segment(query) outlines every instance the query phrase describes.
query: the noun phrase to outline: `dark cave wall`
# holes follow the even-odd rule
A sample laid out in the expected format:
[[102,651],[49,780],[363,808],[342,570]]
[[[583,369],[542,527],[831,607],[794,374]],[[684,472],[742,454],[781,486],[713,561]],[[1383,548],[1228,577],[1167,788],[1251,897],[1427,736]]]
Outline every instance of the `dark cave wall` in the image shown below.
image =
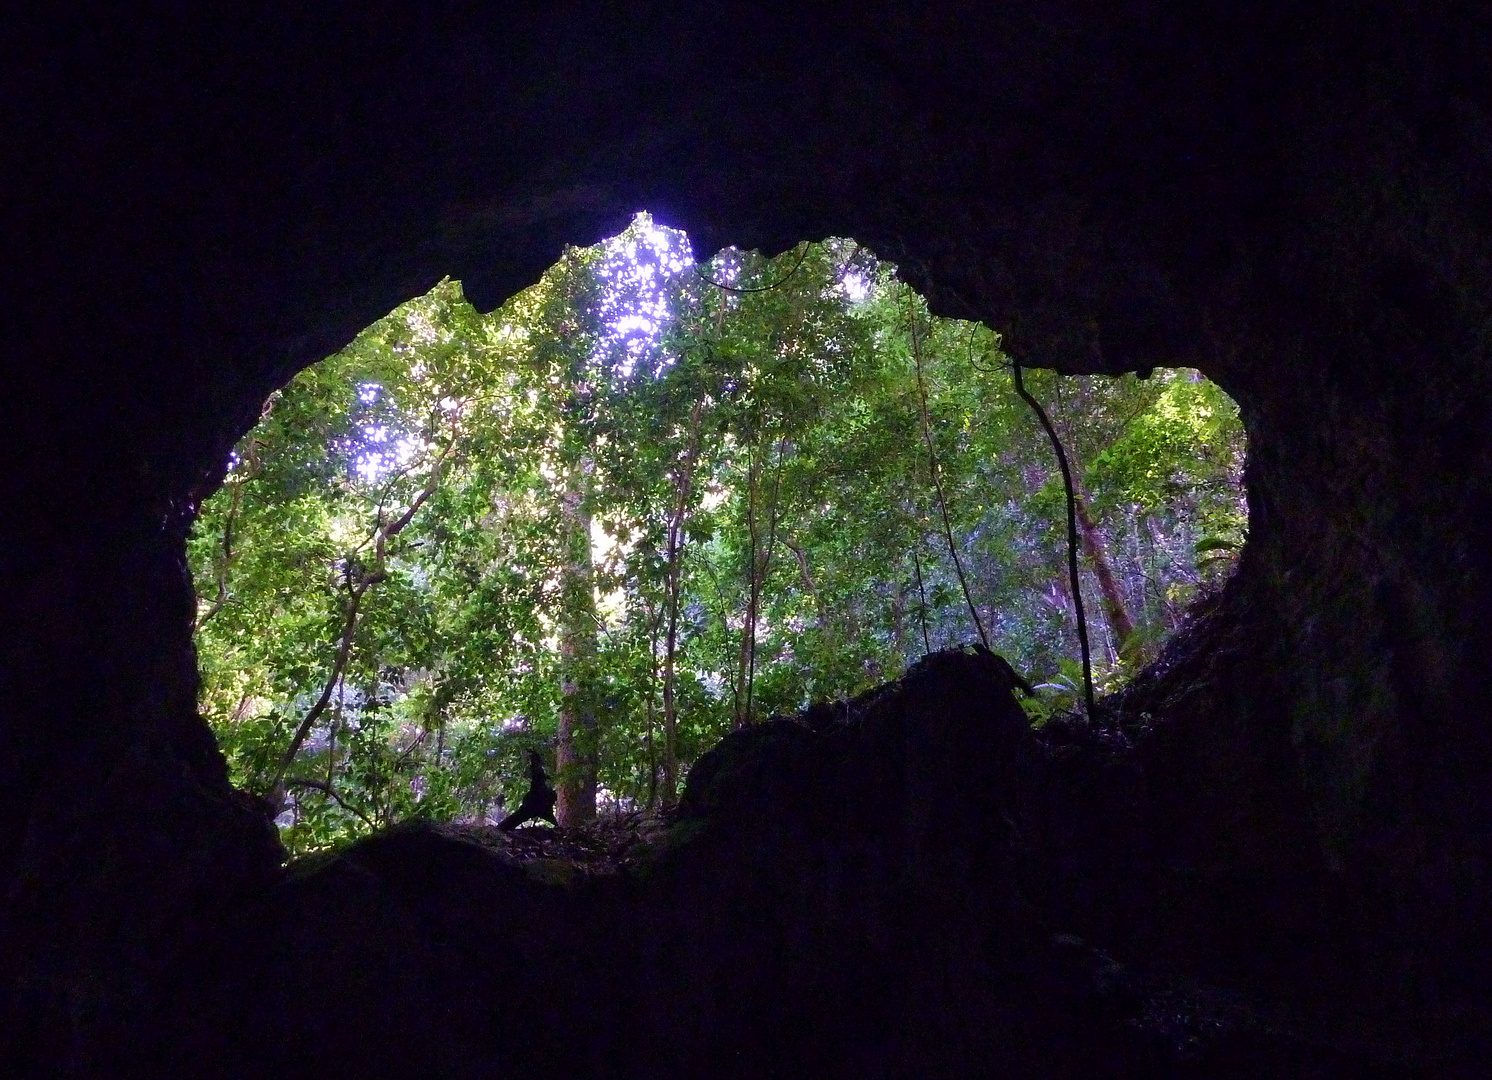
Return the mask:
[[[1437,1011],[1457,1009],[1459,989],[1485,981],[1474,958],[1485,954],[1492,917],[1488,904],[1492,755],[1485,704],[1492,686],[1482,658],[1491,644],[1485,613],[1492,587],[1484,554],[1490,513],[1484,358],[1476,354],[1454,394],[1434,375],[1405,395],[1405,372],[1356,372],[1346,385],[1296,379],[1300,397],[1258,426],[1251,498],[1261,540],[1252,554],[1261,626],[1260,659],[1280,674],[1280,728],[1288,733],[1299,783],[1322,855],[1343,888],[1340,917],[1363,942],[1361,996],[1392,1016],[1408,1001]],[[1390,355],[1414,355],[1392,338],[1374,344]]]
[[14,812],[4,838],[7,867],[0,921],[6,1038],[0,1041],[0,1068],[17,1075],[60,1067],[80,1076],[108,1075],[149,1047],[149,1020],[200,930],[194,919],[219,908],[246,887],[264,886],[283,853],[272,826],[228,785],[225,764],[195,709],[196,667],[189,636],[193,605],[178,529],[163,529],[159,517],[136,511],[105,515],[81,536],[54,537],[46,552],[25,568],[28,579],[10,595],[14,640],[6,656],[7,767],[30,766],[4,794]]
[[[868,696],[849,723],[842,708],[764,724],[730,737],[691,775],[673,836],[627,872],[588,875],[561,861],[516,863],[460,830],[409,826],[310,865],[230,914],[234,930],[197,958],[205,991],[172,1005],[198,1020],[169,1071],[185,1075],[283,1075],[286,1071],[341,1074],[353,1060],[370,1075],[823,1076],[973,1075],[1002,1046],[1012,1075],[1041,1075],[1059,1025],[1038,1017],[1030,975],[1014,962],[1036,938],[1018,880],[1015,846],[1021,767],[1030,764],[1030,736],[1005,674],[987,658],[946,652],[925,663],[903,683]],[[1029,993],[1007,998],[1009,980]]]
[[805,236],[852,235],[895,261],[942,313],[986,319],[1025,362],[1079,372],[1194,363],[1235,394],[1250,426],[1252,534],[1218,654],[1155,690],[1175,726],[1149,767],[1174,804],[1153,827],[1198,865],[1274,873],[1319,863],[1355,900],[1339,912],[1388,1001],[1401,971],[1431,997],[1477,979],[1457,958],[1482,945],[1492,751],[1486,722],[1489,572],[1489,256],[1487,16],[1466,6],[1255,8],[1237,17],[1083,3],[813,12],[634,5],[618,15],[575,4],[490,17],[457,10],[417,17],[375,6],[284,22],[216,18],[20,24],[6,69],[5,186],[27,196],[4,210],[7,367],[22,374],[5,398],[3,582],[11,616],[0,632],[0,793],[1,969],[36,1049],[84,1071],[124,1043],[222,897],[256,888],[278,859],[273,840],[233,792],[194,708],[195,677],[180,536],[267,392],[447,273],[487,307],[534,280],[565,243],[596,240],[643,207],[688,230],[703,254],[729,242],[778,250]]

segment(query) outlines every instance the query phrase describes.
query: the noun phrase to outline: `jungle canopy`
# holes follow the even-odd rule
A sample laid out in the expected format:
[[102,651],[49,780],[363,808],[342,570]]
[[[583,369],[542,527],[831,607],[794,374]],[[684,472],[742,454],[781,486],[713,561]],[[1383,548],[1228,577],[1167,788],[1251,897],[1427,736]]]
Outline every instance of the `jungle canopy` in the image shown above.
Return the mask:
[[[684,236],[640,215],[623,234],[590,248],[570,248],[540,282],[486,316],[473,310],[453,280],[400,307],[277,393],[233,454],[222,489],[205,504],[189,551],[199,597],[196,636],[203,678],[200,701],[239,784],[280,798],[282,833],[291,850],[313,850],[411,815],[488,823],[523,793],[526,750],[539,748],[558,771],[561,823],[587,821],[600,805],[651,809],[674,801],[687,766],[727,730],[891,680],[928,650],[985,639],[1039,687],[1027,706],[1035,724],[1074,705],[1081,693],[1073,607],[1065,572],[1065,492],[1046,435],[1015,391],[998,336],[982,325],[935,318],[889,266],[849,239],[803,244],[773,259],[729,249],[698,265]],[[1088,619],[1101,686],[1113,688],[1153,655],[1196,597],[1225,578],[1244,540],[1243,433],[1233,401],[1194,371],[1158,370],[1149,378],[1063,377],[1030,369],[1025,383],[1045,405],[1074,465]]]

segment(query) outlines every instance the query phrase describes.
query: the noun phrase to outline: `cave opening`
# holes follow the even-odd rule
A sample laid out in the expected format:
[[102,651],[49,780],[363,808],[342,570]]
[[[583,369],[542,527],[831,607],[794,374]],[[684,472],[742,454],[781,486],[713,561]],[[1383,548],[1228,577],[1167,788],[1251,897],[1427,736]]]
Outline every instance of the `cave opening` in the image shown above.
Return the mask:
[[[936,316],[888,262],[852,239],[803,242],[772,258],[731,248],[697,263],[687,236],[640,212],[623,232],[589,247],[570,247],[536,284],[483,315],[451,279],[402,305],[274,393],[230,457],[221,489],[203,504],[188,551],[198,601],[193,626],[201,673],[199,704],[240,787],[273,798],[283,841],[293,854],[336,845],[411,817],[489,826],[520,802],[532,750],[556,773],[561,825],[671,808],[691,764],[726,732],[889,683],[935,650],[981,642],[1007,658],[1035,689],[1023,702],[1033,726],[1079,711],[1084,674],[1067,563],[1063,478],[1038,420],[1015,393],[1000,337],[981,324]],[[1121,690],[1230,576],[1247,535],[1243,424],[1227,393],[1194,370],[1162,368],[1138,377],[1025,372],[1073,466],[1082,597],[1099,693]]]
[[[1492,1041],[1491,669],[1492,497],[1486,22],[1474,5],[1297,5],[937,4],[906,8],[681,5],[365,6],[298,19],[226,18],[202,6],[127,21],[11,19],[4,140],[8,392],[0,575],[9,614],[0,633],[0,1073],[7,1075],[987,1075],[993,1061],[1013,1075],[1484,1075]],[[1218,600],[1119,693],[1129,742],[1049,721],[1038,733],[965,653],[913,670],[851,724],[757,723],[722,738],[668,860],[618,887],[591,888],[411,824],[287,867],[278,829],[236,788],[201,711],[193,628],[218,594],[199,561],[197,606],[185,556],[189,523],[273,390],[448,274],[485,311],[537,280],[563,243],[616,234],[638,206],[651,206],[700,245],[784,252],[800,237],[856,237],[897,267],[937,314],[981,321],[1023,364],[1081,375],[1196,367],[1235,396],[1248,427],[1248,547]],[[946,626],[972,637],[923,473],[924,557],[951,593]],[[340,585],[323,579],[316,670],[329,674]],[[797,557],[778,544],[765,596],[803,595]],[[386,570],[408,553],[444,488],[386,546]],[[262,755],[271,769],[312,701],[301,700]],[[365,596],[376,607],[405,585],[392,572]],[[752,689],[758,715],[772,703],[766,664]],[[778,262],[723,284],[769,286]],[[1219,1027],[1209,1005],[1253,1002]],[[825,598],[824,551],[803,547]]]

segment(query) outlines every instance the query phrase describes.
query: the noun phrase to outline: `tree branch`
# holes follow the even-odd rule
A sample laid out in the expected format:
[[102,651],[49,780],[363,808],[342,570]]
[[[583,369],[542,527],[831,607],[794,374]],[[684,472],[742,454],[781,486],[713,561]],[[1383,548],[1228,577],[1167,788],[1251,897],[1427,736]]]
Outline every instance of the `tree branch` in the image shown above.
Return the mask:
[[363,575],[358,585],[349,587],[349,598],[332,671],[319,697],[299,724],[291,742],[282,756],[273,781],[270,786],[271,796],[283,789],[285,775],[314,724],[325,710],[348,661],[355,632],[359,607],[368,588],[384,576],[378,575]]
[[788,537],[784,536],[782,542],[794,556],[799,565],[801,578],[807,591],[814,602],[817,612],[821,631],[827,635],[829,631],[829,624],[827,611],[812,574],[807,554],[803,547]]
[[404,750],[394,764],[394,772],[402,770],[412,754],[422,745],[428,733],[428,729],[422,729],[411,743],[409,747]]
[[438,488],[443,464],[456,445],[459,423],[453,420],[451,440],[437,457],[425,485],[400,517],[388,525],[381,523],[382,510],[373,533],[375,553],[373,569],[361,572],[355,584],[351,577],[352,565],[350,559],[347,569],[349,598],[332,671],[321,694],[302,720],[282,757],[270,789],[272,799],[283,798],[284,776],[315,723],[324,712],[349,659],[361,602],[370,588],[386,579],[387,542],[409,525],[418,511]]
[[252,471],[234,483],[230,507],[226,517],[221,545],[222,555],[215,574],[218,595],[206,612],[199,616],[193,627],[193,633],[200,631],[205,624],[224,609],[229,599],[228,576],[235,554],[232,547],[234,528],[241,507],[244,484],[257,475],[258,467],[257,459],[250,449],[248,459]]
[[342,798],[329,783],[312,778],[296,777],[287,777],[280,782],[286,787],[307,788],[319,791],[331,798],[346,810],[354,814],[360,819],[371,829],[377,829],[376,824],[362,811]]
[[438,455],[425,485],[403,514],[392,523],[379,530],[381,542],[386,543],[408,526],[419,509],[438,489],[442,466],[454,447],[456,442],[454,433],[451,441],[443,451]]

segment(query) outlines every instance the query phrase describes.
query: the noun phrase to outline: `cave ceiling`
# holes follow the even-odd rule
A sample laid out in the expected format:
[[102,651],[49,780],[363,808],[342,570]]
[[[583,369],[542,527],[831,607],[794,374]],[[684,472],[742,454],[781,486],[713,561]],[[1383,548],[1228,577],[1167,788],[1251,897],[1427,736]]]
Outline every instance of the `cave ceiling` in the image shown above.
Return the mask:
[[[728,244],[779,251],[800,239],[849,234],[896,262],[942,314],[986,319],[1028,363],[1088,372],[1192,362],[1247,395],[1237,368],[1263,362],[1239,340],[1291,333],[1294,304],[1321,299],[1320,267],[1376,228],[1404,262],[1474,258],[1405,221],[1433,197],[1462,212],[1466,143],[1456,133],[1483,120],[1467,107],[1475,50],[1414,18],[1386,18],[1358,52],[1322,48],[1355,30],[1345,15],[1308,17],[1287,6],[1185,18],[1149,5],[1069,4],[826,7],[714,5],[707,12],[644,4],[617,11],[563,3],[500,13],[456,5],[415,12],[385,5],[282,19],[197,14],[179,21],[45,27],[7,79],[19,140],[7,168],[29,201],[12,217],[11,274],[26,336],[50,361],[30,388],[51,424],[127,431],[159,481],[181,467],[200,473],[251,420],[257,399],[396,304],[450,274],[486,309],[535,279],[565,243],[592,243],[642,208],[689,232],[702,255]],[[1356,313],[1370,280],[1333,297],[1344,318]],[[1423,79],[1426,50],[1442,61],[1430,83]]]

